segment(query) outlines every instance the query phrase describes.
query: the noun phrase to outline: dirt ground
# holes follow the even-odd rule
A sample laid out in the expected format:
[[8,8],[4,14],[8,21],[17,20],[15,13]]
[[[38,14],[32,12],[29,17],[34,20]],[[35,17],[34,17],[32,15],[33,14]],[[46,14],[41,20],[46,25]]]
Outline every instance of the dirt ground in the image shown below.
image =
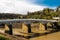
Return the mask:
[[54,33],[42,36],[31,38],[29,39],[32,40],[60,40],[60,32],[55,32],[57,33]]
[[[60,40],[60,31],[57,32],[53,33],[41,36],[32,37],[29,39],[26,40]],[[17,34],[22,34],[20,32],[22,31],[18,28],[19,29],[13,28],[13,30],[14,32],[12,33]],[[4,33],[2,32],[6,31],[2,28],[0,28],[0,32]],[[25,35],[26,35],[26,34],[25,33]]]

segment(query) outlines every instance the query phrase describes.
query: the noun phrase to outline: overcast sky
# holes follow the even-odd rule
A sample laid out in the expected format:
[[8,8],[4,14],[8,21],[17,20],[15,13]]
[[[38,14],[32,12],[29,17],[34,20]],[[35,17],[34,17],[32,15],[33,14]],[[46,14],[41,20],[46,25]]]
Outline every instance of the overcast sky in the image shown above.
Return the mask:
[[59,3],[59,0],[48,0],[50,1],[46,0],[0,0],[0,13],[12,13],[25,14],[29,11],[30,12],[39,11],[37,10],[42,10],[42,9],[47,7],[52,8],[54,8],[59,5],[60,1]]

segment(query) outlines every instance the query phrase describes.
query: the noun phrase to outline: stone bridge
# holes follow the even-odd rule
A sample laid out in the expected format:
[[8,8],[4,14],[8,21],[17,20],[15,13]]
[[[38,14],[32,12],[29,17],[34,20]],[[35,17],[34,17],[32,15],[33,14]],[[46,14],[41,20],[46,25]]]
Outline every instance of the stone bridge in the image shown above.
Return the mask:
[[44,31],[49,30],[48,27],[51,27],[51,29],[60,29],[60,27],[58,25],[56,20],[45,20],[35,19],[31,20],[33,19],[15,19],[13,20],[0,20],[0,24],[3,24],[5,27],[5,33],[7,33],[11,35],[13,35],[12,24],[17,22],[18,24],[19,22],[22,28],[21,29],[21,33],[27,33],[38,32],[42,31],[46,30]]

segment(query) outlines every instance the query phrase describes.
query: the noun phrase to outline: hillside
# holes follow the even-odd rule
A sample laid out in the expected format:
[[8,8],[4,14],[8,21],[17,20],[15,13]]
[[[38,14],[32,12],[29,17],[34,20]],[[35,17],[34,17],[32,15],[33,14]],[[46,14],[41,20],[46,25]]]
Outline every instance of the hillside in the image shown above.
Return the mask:
[[18,19],[21,15],[22,14],[18,14],[10,13],[0,13],[0,19]]
[[31,19],[29,18],[36,19],[53,19],[53,17],[60,17],[60,6],[59,6],[55,9],[45,8],[41,11],[29,12],[27,12],[27,15],[18,14],[10,13],[0,13],[0,19]]

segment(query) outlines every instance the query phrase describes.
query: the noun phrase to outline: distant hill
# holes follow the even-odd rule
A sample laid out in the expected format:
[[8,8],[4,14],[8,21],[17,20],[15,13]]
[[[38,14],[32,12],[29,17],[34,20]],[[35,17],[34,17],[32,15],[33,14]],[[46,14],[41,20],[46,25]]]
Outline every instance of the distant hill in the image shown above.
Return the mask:
[[27,14],[27,18],[38,19],[53,19],[53,17],[60,17],[60,6],[59,6],[55,9],[45,8],[41,11],[29,12]]
[[0,13],[0,19],[53,19],[53,17],[60,17],[60,7],[59,5],[56,9],[44,8],[43,10],[39,11],[31,12],[27,12],[27,15],[16,14],[12,13]]
[[0,19],[18,19],[21,15],[22,14],[18,14],[10,13],[12,14],[8,13],[0,13]]

